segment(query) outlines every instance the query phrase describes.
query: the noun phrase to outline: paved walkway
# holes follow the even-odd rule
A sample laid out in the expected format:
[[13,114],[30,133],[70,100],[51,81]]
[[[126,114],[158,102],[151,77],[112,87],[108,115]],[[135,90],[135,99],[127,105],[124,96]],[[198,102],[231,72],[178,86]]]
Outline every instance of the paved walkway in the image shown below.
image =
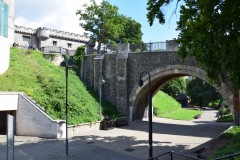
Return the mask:
[[[65,159],[74,160],[100,160],[104,159],[119,160],[143,160],[148,158],[148,122],[142,121],[120,128],[116,128],[106,131],[102,130],[83,133],[77,137],[70,138],[69,145],[69,155],[66,159],[65,152],[65,141],[63,140],[44,139],[33,137],[15,137],[15,160],[61,160]],[[155,156],[172,150],[183,153],[194,155],[193,152],[202,144],[216,137],[229,127],[232,123],[219,123],[215,122],[216,118],[216,111],[208,110],[203,113],[200,119],[189,121],[182,121],[159,118],[153,118],[153,142],[154,148],[153,152]],[[5,159],[6,137],[0,135],[0,159]]]

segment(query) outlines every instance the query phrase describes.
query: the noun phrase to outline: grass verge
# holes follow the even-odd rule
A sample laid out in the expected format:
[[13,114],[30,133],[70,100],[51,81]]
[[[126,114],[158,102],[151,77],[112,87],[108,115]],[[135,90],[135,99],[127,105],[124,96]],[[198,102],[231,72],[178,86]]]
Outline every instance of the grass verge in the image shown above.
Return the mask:
[[179,109],[175,111],[173,111],[173,112],[162,115],[163,119],[164,118],[179,120],[192,120],[195,116],[203,114],[202,113],[202,111],[194,110],[183,109]]
[[175,99],[161,91],[159,91],[155,96],[153,101],[153,105],[154,113],[157,117],[161,117],[170,119],[181,120],[191,120],[197,115],[201,114],[203,112],[196,110],[192,110],[182,109],[181,106]]

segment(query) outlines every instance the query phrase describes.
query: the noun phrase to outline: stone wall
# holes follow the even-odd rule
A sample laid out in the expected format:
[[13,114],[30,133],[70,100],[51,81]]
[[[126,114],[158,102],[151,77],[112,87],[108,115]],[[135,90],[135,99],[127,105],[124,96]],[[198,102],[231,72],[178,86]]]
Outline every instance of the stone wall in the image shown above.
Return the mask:
[[[123,114],[129,118],[129,121],[143,118],[142,117],[145,109],[148,104],[148,78],[146,74],[143,75],[144,84],[142,88],[138,86],[139,77],[143,71],[149,72],[151,76],[152,90],[153,94],[158,91],[161,86],[172,79],[184,76],[194,76],[203,79],[204,81],[208,81],[207,74],[197,64],[194,58],[187,58],[184,60],[180,60],[176,51],[170,51],[143,53],[125,53],[124,48],[117,54],[109,54],[94,56],[87,56],[82,64],[81,79],[89,86],[93,88],[98,94],[99,84],[99,79],[102,75],[106,82],[102,87],[103,94],[103,98],[109,101],[119,109]],[[221,87],[214,86],[222,95],[231,106],[232,104],[232,96],[229,87],[223,84]]]

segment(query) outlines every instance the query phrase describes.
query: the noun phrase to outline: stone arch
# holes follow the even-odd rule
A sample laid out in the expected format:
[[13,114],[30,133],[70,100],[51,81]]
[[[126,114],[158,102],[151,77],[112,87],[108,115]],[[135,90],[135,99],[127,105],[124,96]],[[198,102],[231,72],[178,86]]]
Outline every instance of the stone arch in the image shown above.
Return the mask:
[[[175,78],[181,77],[184,76],[192,76],[197,77],[207,82],[209,82],[209,80],[205,71],[199,67],[186,65],[170,65],[165,67],[161,67],[150,72],[149,72],[151,76],[152,92],[153,95],[157,92],[162,85]],[[148,104],[148,76],[144,75],[143,79],[144,83],[142,87],[139,87],[137,83],[130,94],[129,100],[130,112],[129,118],[131,122],[132,121],[143,119],[143,116],[145,108]],[[231,88],[226,85],[224,83],[219,87],[213,85],[221,95],[222,95],[229,105],[232,112],[233,112],[232,98],[232,94],[230,89]]]

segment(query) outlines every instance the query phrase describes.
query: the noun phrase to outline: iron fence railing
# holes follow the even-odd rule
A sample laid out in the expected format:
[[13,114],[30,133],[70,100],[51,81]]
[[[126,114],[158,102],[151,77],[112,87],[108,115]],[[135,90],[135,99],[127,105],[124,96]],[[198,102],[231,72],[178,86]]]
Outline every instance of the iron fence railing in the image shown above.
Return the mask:
[[[155,52],[166,51],[167,49],[167,47],[166,42],[150,42],[148,43],[139,43],[129,44],[129,49],[131,53],[148,52]],[[112,45],[104,44],[103,44],[101,48],[101,53],[117,53],[118,47],[119,44]]]
[[[167,152],[154,157],[147,159],[150,160],[179,160],[183,158],[185,159],[183,160],[204,160],[199,158],[194,157],[184,154],[172,151],[169,152]],[[240,157],[240,152],[236,153],[220,157],[212,159],[213,160],[232,160],[232,158],[236,157]]]
[[236,153],[224,156],[213,159],[214,160],[226,160],[231,159],[235,157],[239,157],[240,159],[240,152],[239,152],[237,153]]
[[41,47],[41,51],[45,53],[54,54],[54,53],[65,54],[70,55],[70,56],[75,54],[76,50],[69,50],[65,48],[61,47],[53,46],[47,46],[45,47]]
[[197,158],[184,154],[172,151],[168,152],[162,154],[148,159],[149,160],[164,160],[162,159],[167,160],[180,160],[182,158],[189,160],[203,160],[198,158]]

